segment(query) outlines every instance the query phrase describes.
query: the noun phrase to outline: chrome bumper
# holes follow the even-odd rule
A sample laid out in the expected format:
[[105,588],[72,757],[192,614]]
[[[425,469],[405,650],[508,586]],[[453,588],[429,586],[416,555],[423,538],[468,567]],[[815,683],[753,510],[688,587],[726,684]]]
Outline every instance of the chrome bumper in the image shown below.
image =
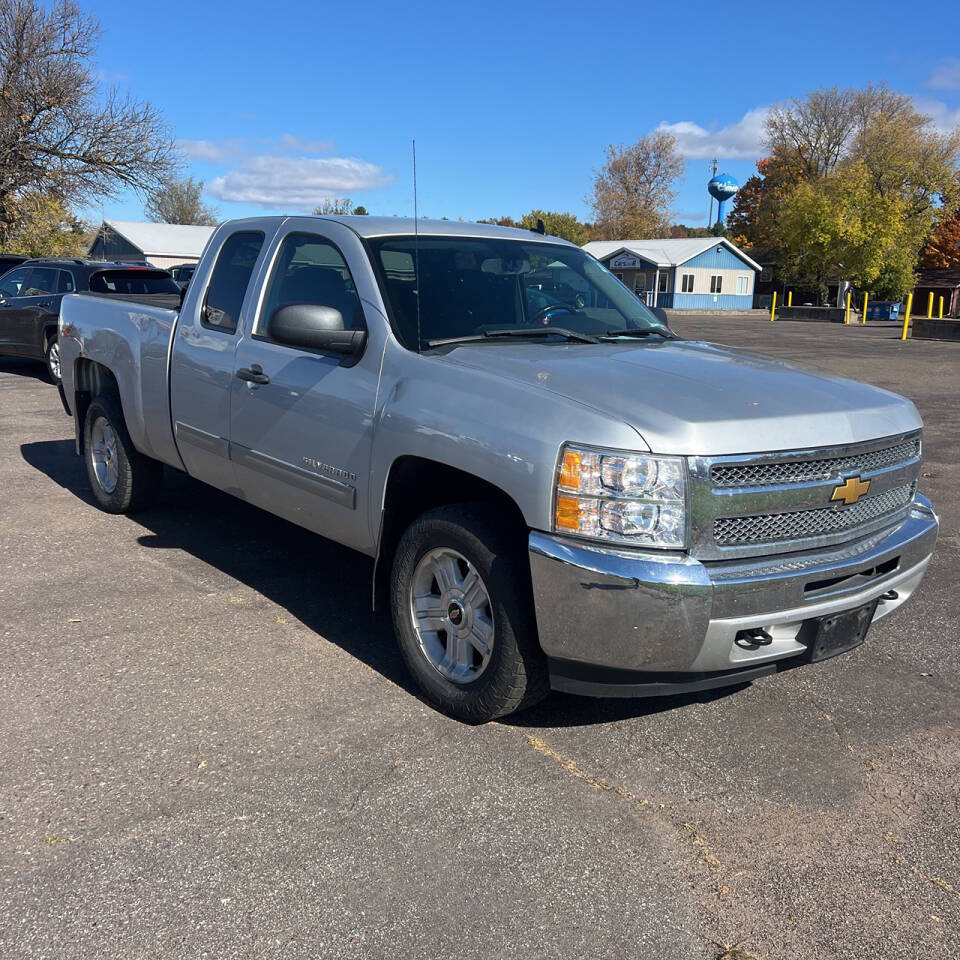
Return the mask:
[[[692,674],[707,680],[721,672],[756,669],[805,654],[807,647],[800,639],[803,623],[879,600],[874,619],[887,615],[908,599],[921,580],[933,552],[939,521],[928,499],[917,494],[906,519],[896,527],[855,542],[828,549],[741,561],[701,562],[687,556],[607,549],[536,532],[529,534],[529,550],[539,636],[543,650],[553,662],[653,674]],[[766,646],[735,643],[739,631],[762,627],[772,638]],[[571,684],[554,683],[567,690]]]

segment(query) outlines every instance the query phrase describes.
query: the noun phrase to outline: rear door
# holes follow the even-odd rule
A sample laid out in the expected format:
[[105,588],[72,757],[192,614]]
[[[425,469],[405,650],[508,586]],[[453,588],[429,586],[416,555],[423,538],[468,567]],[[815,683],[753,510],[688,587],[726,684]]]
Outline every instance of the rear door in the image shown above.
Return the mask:
[[19,290],[16,307],[11,310],[8,320],[12,342],[17,345],[17,352],[21,355],[39,359],[43,358],[45,346],[43,332],[45,326],[55,325],[57,312],[57,292],[58,270],[46,267],[31,267]]
[[[372,542],[367,501],[374,411],[384,339],[378,330],[371,330],[363,356],[345,363],[343,356],[281,344],[269,338],[269,318],[280,307],[291,304],[321,304],[340,311],[347,329],[366,328],[364,300],[372,302],[377,295],[365,252],[351,229],[331,221],[288,221],[274,243],[269,274],[247,335],[237,345],[231,407],[230,451],[242,497],[293,522],[357,549],[369,550]],[[257,373],[259,383],[247,378],[250,371]]]
[[218,249],[212,244],[205,259],[214,263],[205,276],[198,275],[199,289],[205,288],[202,296],[186,299],[184,305],[191,313],[179,316],[171,361],[170,385],[171,413],[178,451],[189,474],[220,489],[237,492],[229,453],[230,400],[235,368],[234,353],[241,334],[241,318],[250,310],[261,262],[268,238],[264,230],[244,227],[223,234]]
[[15,355],[22,355],[26,348],[22,341],[23,329],[22,315],[32,311],[32,307],[21,295],[21,291],[26,291],[25,283],[32,268],[18,268],[7,273],[0,281],[0,353]]

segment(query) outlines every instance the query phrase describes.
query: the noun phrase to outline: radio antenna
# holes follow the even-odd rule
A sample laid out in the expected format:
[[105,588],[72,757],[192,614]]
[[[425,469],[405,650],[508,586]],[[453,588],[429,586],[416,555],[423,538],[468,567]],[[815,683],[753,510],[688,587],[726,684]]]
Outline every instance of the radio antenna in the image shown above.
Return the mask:
[[415,241],[414,249],[415,255],[415,268],[417,327],[417,345],[418,353],[422,351],[421,328],[419,250],[418,207],[416,161],[416,144],[415,137],[412,141],[413,175],[414,217]]

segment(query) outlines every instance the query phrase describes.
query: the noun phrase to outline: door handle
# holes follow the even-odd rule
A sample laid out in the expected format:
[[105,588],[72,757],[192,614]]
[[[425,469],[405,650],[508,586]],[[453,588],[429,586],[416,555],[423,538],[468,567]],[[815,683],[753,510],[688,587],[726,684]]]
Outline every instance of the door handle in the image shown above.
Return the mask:
[[259,364],[253,364],[248,368],[240,368],[236,370],[236,375],[239,379],[256,384],[266,384],[270,382],[269,376],[263,373]]

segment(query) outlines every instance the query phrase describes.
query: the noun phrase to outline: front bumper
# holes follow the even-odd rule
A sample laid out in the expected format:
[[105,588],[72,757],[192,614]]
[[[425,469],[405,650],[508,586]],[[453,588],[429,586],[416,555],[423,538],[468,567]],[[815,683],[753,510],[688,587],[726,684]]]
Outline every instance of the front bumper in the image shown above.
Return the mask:
[[[804,623],[880,599],[873,619],[887,615],[908,599],[923,577],[937,538],[939,522],[930,502],[918,493],[906,519],[897,526],[840,547],[743,561],[701,562],[685,555],[609,549],[532,531],[529,550],[540,643],[551,662],[552,686],[572,692],[620,695],[665,693],[743,682],[806,655]],[[764,647],[735,642],[739,632],[762,627],[772,639]]]

